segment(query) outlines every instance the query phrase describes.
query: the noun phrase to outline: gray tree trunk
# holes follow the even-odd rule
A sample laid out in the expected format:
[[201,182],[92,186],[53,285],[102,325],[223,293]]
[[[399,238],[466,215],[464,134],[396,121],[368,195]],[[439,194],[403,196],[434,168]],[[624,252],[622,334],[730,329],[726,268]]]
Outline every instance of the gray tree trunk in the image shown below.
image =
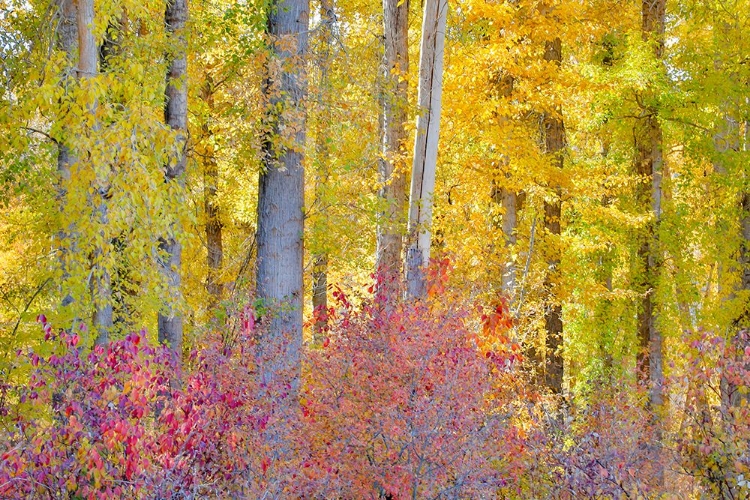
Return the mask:
[[309,0],[280,0],[272,4],[268,19],[267,29],[273,44],[264,91],[269,103],[265,117],[267,134],[263,145],[264,163],[259,180],[258,213],[257,295],[268,311],[263,321],[268,324],[268,334],[261,342],[262,356],[273,361],[264,371],[264,377],[269,384],[274,380],[288,380],[293,394],[297,392],[299,385],[302,338],[304,191],[303,153],[306,133],[305,101],[307,90],[305,69],[308,41]]
[[[545,215],[544,219],[547,235],[553,237],[547,250],[547,271],[544,287],[547,292],[548,302],[545,311],[546,346],[545,359],[545,384],[554,394],[562,394],[563,374],[563,335],[562,306],[559,298],[555,296],[554,290],[558,277],[560,258],[559,238],[561,233],[561,188],[557,185],[552,187],[556,195],[552,201],[545,201],[544,205]],[[544,141],[546,154],[552,156],[552,163],[555,169],[561,170],[564,165],[565,131],[560,109],[556,109],[554,113],[544,113],[542,120],[542,134]],[[560,37],[545,44],[544,61],[550,61],[559,66],[562,60],[561,43]]]
[[[641,183],[637,195],[640,206],[648,206],[654,217],[654,222],[644,234],[638,253],[643,271],[641,290],[643,296],[638,315],[638,332],[640,352],[638,362],[642,381],[649,384],[649,401],[652,407],[657,408],[663,404],[663,367],[662,336],[656,325],[656,313],[653,301],[655,283],[660,270],[660,246],[658,240],[658,231],[661,218],[662,190],[662,132],[658,117],[658,109],[646,104],[642,109],[635,129],[636,153],[636,173],[647,183]],[[657,59],[662,59],[664,44],[666,0],[642,0],[642,35],[644,40],[654,43],[654,54]]]
[[432,208],[438,147],[442,89],[444,45],[448,6],[448,0],[426,0],[425,5],[420,57],[418,98],[420,111],[418,115],[411,180],[408,233],[409,243],[406,258],[407,295],[412,298],[426,295],[426,284],[424,268],[429,263],[431,238]]
[[[183,185],[186,162],[187,134],[187,44],[184,31],[188,16],[187,0],[168,0],[165,12],[165,27],[170,36],[170,49],[168,55],[169,62],[166,79],[164,116],[166,124],[173,130],[177,131],[178,153],[165,167],[165,183],[176,182]],[[177,239],[178,227],[173,224],[168,235],[161,237],[159,244],[160,256],[159,260],[160,268],[168,288],[167,306],[158,315],[158,341],[166,344],[180,357],[182,352],[183,330],[183,319],[178,310],[181,297],[181,244]]]
[[[66,55],[66,62],[65,73],[61,81],[61,87],[66,88],[73,75],[77,57],[77,8],[75,0],[60,0],[58,4],[58,20],[57,45]],[[57,158],[57,170],[58,178],[57,195],[58,205],[62,214],[65,214],[66,199],[68,186],[71,180],[71,164],[75,161],[68,143],[69,139],[67,131],[64,127],[61,136],[57,138],[58,153]],[[59,251],[59,260],[62,271],[62,291],[64,296],[62,300],[62,306],[68,306],[73,302],[73,298],[66,290],[66,282],[69,277],[68,261],[70,254],[70,250],[76,246],[73,240],[75,232],[72,226],[60,228],[58,236],[60,246]],[[64,216],[63,224],[68,223]]]
[[[96,332],[96,344],[107,344],[113,323],[111,279],[108,271],[101,261],[104,253],[102,248],[96,248],[93,253],[93,259],[91,277],[91,291],[94,307],[92,322]],[[83,85],[86,80],[94,79],[98,73],[98,47],[92,31],[95,17],[93,0],[78,0],[77,18],[78,44],[79,57],[78,64],[78,76]],[[96,215],[101,226],[106,227],[108,220],[107,194],[108,190],[108,181],[97,174],[94,187],[96,195],[93,201]],[[92,115],[96,113],[97,102],[93,102],[89,111]],[[90,131],[93,135],[100,128],[96,121]]]
[[382,157],[379,164],[379,181],[382,185],[380,196],[384,203],[385,212],[379,215],[377,239],[376,269],[385,287],[384,291],[390,300],[397,299],[399,294],[406,205],[406,167],[403,160],[406,145],[407,133],[405,127],[408,108],[408,85],[407,78],[409,69],[408,46],[408,22],[409,0],[383,0],[384,37],[383,114],[382,145]]

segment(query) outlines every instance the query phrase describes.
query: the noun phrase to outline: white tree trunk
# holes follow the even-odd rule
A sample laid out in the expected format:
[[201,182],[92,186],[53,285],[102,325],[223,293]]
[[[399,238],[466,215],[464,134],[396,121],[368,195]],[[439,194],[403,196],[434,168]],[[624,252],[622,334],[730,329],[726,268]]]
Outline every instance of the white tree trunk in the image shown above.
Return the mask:
[[425,5],[420,59],[418,99],[420,109],[418,114],[411,182],[409,212],[409,245],[406,258],[407,294],[411,297],[422,297],[426,292],[424,268],[429,262],[430,255],[432,210],[439,137],[443,68],[444,44],[448,5],[448,0],[426,0]]

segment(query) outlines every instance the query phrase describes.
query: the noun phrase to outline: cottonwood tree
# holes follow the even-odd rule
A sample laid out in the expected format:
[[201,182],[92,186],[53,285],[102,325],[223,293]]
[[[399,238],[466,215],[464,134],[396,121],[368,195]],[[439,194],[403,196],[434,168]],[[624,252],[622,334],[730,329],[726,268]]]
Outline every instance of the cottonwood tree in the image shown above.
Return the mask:
[[267,313],[268,333],[263,340],[264,350],[274,356],[274,362],[264,375],[269,380],[283,375],[289,377],[293,394],[298,389],[302,343],[304,192],[303,150],[306,136],[306,114],[304,109],[307,90],[305,66],[308,47],[308,28],[309,0],[282,0],[272,3],[268,16],[267,29],[270,45],[266,69],[267,75],[263,90],[267,101],[262,159],[263,163],[259,178],[256,281],[257,295]]
[[405,128],[408,108],[408,77],[409,67],[408,44],[408,22],[409,0],[383,0],[384,59],[383,66],[383,88],[382,103],[383,107],[382,156],[379,163],[379,176],[378,181],[382,186],[379,194],[384,204],[384,212],[379,216],[376,257],[376,269],[384,283],[387,292],[392,298],[396,298],[402,258],[406,202],[406,167],[403,156],[406,148],[407,132]]
[[[318,29],[319,35],[316,58],[319,71],[317,101],[318,107],[317,114],[317,128],[315,142],[316,167],[315,178],[315,197],[314,204],[318,205],[320,211],[327,211],[326,193],[329,181],[331,157],[329,143],[331,139],[331,125],[332,121],[331,104],[332,94],[331,65],[333,61],[334,25],[336,18],[333,2],[329,0],[320,0],[320,9],[321,23]],[[317,318],[314,327],[316,340],[318,340],[327,322],[326,313],[327,308],[328,274],[329,252],[325,247],[314,252],[312,256],[312,305]],[[325,225],[327,220],[320,225]]]
[[406,259],[407,296],[412,297],[422,297],[426,292],[426,285],[424,267],[428,265],[430,256],[432,211],[439,138],[443,73],[444,45],[448,6],[447,0],[427,0],[425,4],[420,51],[419,84],[418,96],[419,110],[413,160],[409,203],[408,244]]
[[[65,55],[66,66],[61,81],[61,85],[64,89],[72,82],[77,53],[77,8],[75,0],[59,0],[57,7],[58,11],[57,16],[58,24],[56,44]],[[57,154],[57,195],[60,212],[64,214],[68,187],[71,179],[71,163],[74,161],[69,143],[69,132],[63,124],[60,137],[56,139],[58,149]],[[73,233],[70,228],[63,228],[58,232],[60,260],[60,265],[62,269],[62,279],[63,283],[70,277],[68,271],[69,247],[74,246],[72,242]],[[62,301],[62,306],[68,306],[74,300],[67,290],[63,290],[65,296]]]
[[[655,409],[663,405],[663,355],[662,348],[663,338],[657,324],[657,313],[654,302],[655,289],[661,266],[659,236],[659,226],[662,216],[663,135],[659,117],[659,110],[653,90],[648,88],[644,96],[640,96],[641,109],[635,125],[634,135],[635,141],[635,167],[639,180],[637,198],[640,207],[647,207],[652,220],[642,235],[638,255],[642,267],[641,302],[638,313],[638,335],[640,352],[638,358],[642,381],[649,383],[649,402]],[[642,37],[647,43],[652,44],[652,52],[657,64],[661,67],[664,50],[666,0],[642,0]]]
[[[561,234],[561,187],[554,181],[552,198],[544,201],[544,222],[547,233],[550,238],[547,255],[547,274],[545,278],[545,288],[548,294],[548,303],[545,309],[546,348],[545,359],[545,383],[550,390],[557,394],[562,394],[563,372],[563,335],[562,304],[555,292],[555,285],[559,278],[558,274],[561,256],[559,238]],[[558,178],[564,164],[565,132],[561,109],[558,105],[553,110],[543,113],[541,123],[541,133],[544,143],[544,150],[551,158],[554,179]],[[562,60],[562,44],[559,37],[545,43],[544,60],[560,67]]]
[[96,89],[93,84],[98,74],[98,48],[94,34],[95,13],[93,0],[78,0],[77,5],[78,59],[77,73],[81,87],[87,94],[87,111],[91,115],[85,131],[88,135],[88,150],[78,152],[77,157],[78,173],[85,165],[94,171],[92,190],[94,194],[92,201],[98,234],[92,256],[92,264],[90,284],[94,307],[92,322],[96,331],[96,344],[103,344],[108,342],[113,323],[112,292],[111,277],[104,261],[104,231],[108,223],[108,199],[109,183],[108,166],[97,150],[100,142],[97,137],[97,133],[100,129],[97,118],[98,99]]
[[[165,123],[176,133],[175,139],[178,143],[176,156],[165,166],[165,189],[180,192],[183,185],[186,163],[187,131],[187,44],[184,30],[188,17],[188,9],[187,0],[168,0],[165,16],[165,26],[171,41],[168,54],[167,84],[165,90],[165,108],[164,115]],[[161,237],[159,247],[161,253],[160,260],[160,269],[167,284],[167,303],[164,310],[158,313],[158,337],[160,342],[165,343],[179,356],[182,350],[183,332],[183,318],[179,311],[182,256],[182,247],[178,238],[180,230],[178,223],[174,223],[170,228],[170,234]]]

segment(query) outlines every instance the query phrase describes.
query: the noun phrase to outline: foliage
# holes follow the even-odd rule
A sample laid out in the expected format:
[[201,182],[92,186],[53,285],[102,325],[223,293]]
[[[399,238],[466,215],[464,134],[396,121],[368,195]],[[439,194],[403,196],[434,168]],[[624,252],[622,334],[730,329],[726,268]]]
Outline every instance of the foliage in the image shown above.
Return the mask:
[[[738,395],[746,395],[750,348],[734,349],[706,333],[693,342],[688,372],[691,387],[678,414],[681,424],[653,421],[638,401],[645,392],[623,385],[615,392],[602,385],[589,396],[590,404],[574,412],[554,401],[529,391],[511,346],[477,349],[491,328],[478,335],[470,325],[477,314],[457,303],[447,307],[434,301],[389,307],[375,300],[356,309],[340,291],[323,345],[306,349],[304,380],[298,403],[291,404],[288,384],[263,381],[263,365],[274,357],[258,348],[264,330],[248,307],[231,348],[221,341],[190,355],[190,370],[176,376],[172,351],[149,346],[142,332],[85,354],[78,334],[54,331],[44,317],[40,317],[45,335],[56,347],[54,354],[24,353],[35,370],[24,387],[3,386],[2,409],[6,426],[1,442],[0,495],[6,498],[193,498],[218,497],[403,498],[484,497],[498,494],[507,498],[657,498],[661,493],[721,492],[731,487],[736,499],[747,493],[749,420],[747,403],[726,407],[708,392],[726,380]],[[672,380],[673,392],[685,392],[684,380]],[[485,324],[502,324],[503,316],[485,316]],[[666,474],[667,486],[655,479]]]

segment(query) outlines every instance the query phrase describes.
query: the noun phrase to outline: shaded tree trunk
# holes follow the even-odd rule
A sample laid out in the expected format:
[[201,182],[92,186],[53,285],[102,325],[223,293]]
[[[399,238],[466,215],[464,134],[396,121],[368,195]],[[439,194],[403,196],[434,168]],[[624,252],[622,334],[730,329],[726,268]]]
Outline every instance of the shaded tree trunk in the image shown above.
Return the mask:
[[[318,128],[316,140],[317,169],[315,183],[316,204],[321,206],[320,210],[326,211],[324,191],[328,182],[330,164],[330,155],[328,143],[330,136],[329,125],[332,120],[330,109],[331,89],[330,75],[331,53],[333,38],[332,32],[335,15],[331,0],[321,0],[321,25],[320,32],[321,38],[320,75],[318,103],[320,107],[318,115]],[[329,257],[326,249],[316,252],[313,256],[312,283],[312,306],[317,315],[313,328],[314,342],[320,342],[327,323],[327,317],[326,313],[328,305],[327,298],[328,278],[327,274]]]
[[[74,230],[72,225],[66,227],[65,209],[68,186],[71,180],[71,165],[75,160],[67,143],[69,134],[64,126],[61,136],[57,140],[58,151],[57,158],[57,173],[58,177],[57,196],[59,209],[63,215],[63,226],[58,233],[59,245],[59,259],[62,272],[62,291],[64,296],[62,300],[62,306],[69,306],[75,300],[66,290],[66,282],[69,277],[68,261],[70,249],[75,248],[74,237]],[[61,87],[66,88],[72,76],[76,61],[77,53],[77,8],[75,0],[59,0],[58,7],[58,23],[57,47],[65,53],[67,61],[64,75],[61,81]]]
[[305,142],[305,114],[304,103],[307,91],[305,67],[308,44],[309,0],[281,0],[272,4],[268,19],[267,30],[273,41],[272,53],[267,68],[268,74],[263,91],[269,102],[265,118],[267,134],[263,146],[263,166],[259,181],[258,215],[257,294],[267,309],[268,334],[262,342],[262,356],[270,357],[273,361],[264,371],[263,377],[269,383],[273,380],[288,380],[293,396],[298,391],[299,385],[302,336],[304,193],[303,151]]
[[418,98],[420,110],[417,120],[417,124],[411,180],[408,233],[409,242],[406,259],[407,296],[412,297],[423,297],[426,293],[426,281],[423,268],[429,263],[431,238],[432,207],[435,184],[435,175],[438,149],[441,106],[445,30],[447,18],[448,0],[425,0],[422,38],[420,52],[419,83]]
[[[173,130],[177,132],[178,150],[176,155],[165,168],[165,184],[176,182],[182,187],[186,163],[187,133],[187,43],[183,32],[188,18],[188,9],[187,0],[169,0],[165,12],[165,25],[170,37],[171,45],[168,57],[169,64],[167,71],[165,94],[165,123]],[[181,245],[177,238],[179,231],[177,224],[173,223],[169,234],[160,238],[159,246],[160,254],[160,268],[168,288],[167,306],[158,315],[158,341],[167,345],[181,358],[183,333],[183,319],[178,310],[181,294]]]
[[382,155],[379,164],[379,181],[382,185],[380,195],[385,207],[384,213],[379,214],[377,240],[376,269],[385,287],[383,291],[390,300],[397,299],[399,294],[399,278],[400,274],[405,220],[406,198],[406,169],[403,158],[407,136],[405,125],[407,118],[408,96],[408,86],[407,77],[409,69],[408,46],[408,22],[409,0],[383,0],[384,38],[384,50]]
[[[654,304],[654,289],[657,277],[660,271],[660,252],[658,238],[658,233],[661,216],[662,192],[662,132],[658,117],[658,110],[646,99],[642,99],[641,115],[637,121],[635,133],[636,165],[637,173],[641,179],[637,194],[639,206],[649,207],[654,219],[643,236],[638,252],[643,274],[641,289],[643,296],[638,314],[638,333],[640,352],[638,358],[641,380],[649,384],[649,402],[652,407],[657,408],[663,404],[663,367],[662,336],[656,325],[656,312]],[[654,44],[654,55],[658,60],[662,60],[664,39],[666,0],[642,0],[642,33],[644,40]]]
[[[561,232],[561,190],[559,185],[553,186],[554,200],[545,200],[544,207],[545,216],[544,221],[548,238],[547,253],[547,265],[548,269],[544,285],[548,295],[548,301],[545,313],[546,346],[545,359],[545,384],[554,394],[561,394],[563,381],[563,335],[562,306],[559,298],[555,296],[555,286],[558,276],[561,255],[559,239]],[[542,135],[544,139],[545,153],[551,156],[553,168],[558,171],[563,168],[564,162],[563,151],[565,147],[565,132],[561,112],[559,108],[552,113],[544,113],[542,119]],[[544,57],[545,61],[553,62],[559,66],[562,60],[561,43],[560,37],[546,43]]]
[[[220,303],[223,293],[223,285],[220,278],[223,264],[223,237],[222,233],[223,227],[217,195],[220,178],[216,156],[213,146],[209,146],[205,152],[203,166],[204,188],[204,207],[206,220],[205,227],[207,254],[207,275],[206,288],[209,296],[208,309],[214,309]],[[201,94],[201,98],[206,104],[211,113],[214,109],[214,85],[211,76],[207,75]],[[202,127],[204,136],[209,138],[214,134],[208,123],[204,123]]]

